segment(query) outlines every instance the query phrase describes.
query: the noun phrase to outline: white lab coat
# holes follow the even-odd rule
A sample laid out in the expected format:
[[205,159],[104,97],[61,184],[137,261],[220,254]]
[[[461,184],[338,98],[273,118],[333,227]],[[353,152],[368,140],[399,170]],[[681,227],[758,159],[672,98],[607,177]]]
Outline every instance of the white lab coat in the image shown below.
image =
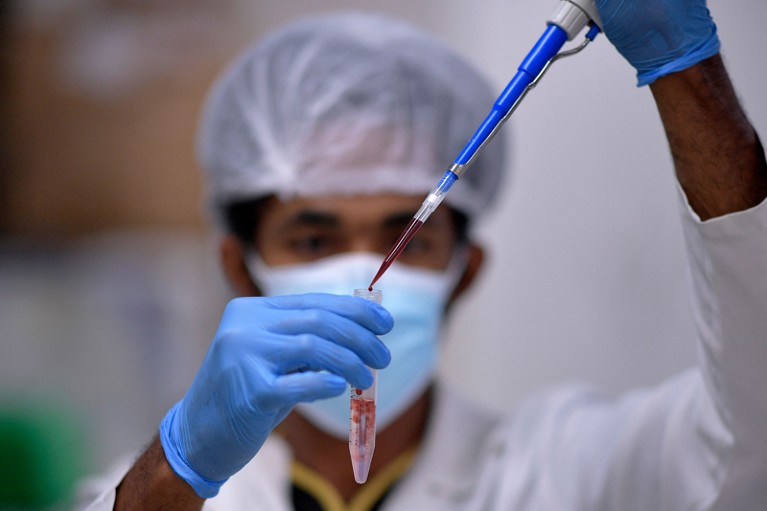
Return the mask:
[[[443,386],[438,389],[434,416],[423,446],[410,472],[387,499],[384,510],[409,510],[622,511],[701,510],[744,511],[767,510],[767,202],[753,209],[702,222],[684,205],[684,232],[688,250],[692,303],[699,340],[700,365],[652,389],[635,391],[613,401],[592,388],[578,385],[564,386],[526,399],[511,417],[503,418],[474,406]],[[206,502],[204,509],[220,511],[290,511],[290,450],[280,439],[271,437],[253,461],[226,483],[217,497]],[[115,487],[127,469],[127,463],[106,476],[83,486],[91,496],[89,511],[113,509]]]

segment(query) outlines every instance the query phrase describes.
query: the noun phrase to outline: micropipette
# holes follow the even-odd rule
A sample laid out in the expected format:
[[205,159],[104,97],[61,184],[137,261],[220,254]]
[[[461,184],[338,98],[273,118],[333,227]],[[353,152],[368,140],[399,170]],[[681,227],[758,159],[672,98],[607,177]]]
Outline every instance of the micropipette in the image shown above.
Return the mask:
[[[520,65],[517,72],[497,99],[488,115],[436,186],[429,194],[385,258],[368,289],[372,290],[374,285],[401,253],[426,220],[442,201],[451,187],[465,172],[481,151],[492,139],[529,91],[534,88],[553,62],[559,59],[579,52],[599,34],[601,22],[593,0],[560,0],[556,10],[547,23],[547,28]],[[570,50],[560,52],[565,43],[573,39],[586,25],[590,26],[583,42],[578,46]]]
[[[349,448],[355,480],[359,484],[366,482],[375,448],[376,419],[377,370],[371,369],[373,376],[373,383],[368,389],[362,389],[352,386],[350,396],[350,415]],[[353,295],[378,303],[382,303],[382,294],[380,290],[355,289]]]

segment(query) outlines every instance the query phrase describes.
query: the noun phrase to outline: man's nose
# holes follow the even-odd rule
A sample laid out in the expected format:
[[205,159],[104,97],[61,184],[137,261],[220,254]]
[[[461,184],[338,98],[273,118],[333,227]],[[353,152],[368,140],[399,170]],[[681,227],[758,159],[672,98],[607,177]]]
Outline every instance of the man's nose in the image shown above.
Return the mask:
[[371,236],[357,236],[350,240],[349,247],[349,252],[360,253],[377,253],[383,255],[381,251],[382,250],[380,241]]

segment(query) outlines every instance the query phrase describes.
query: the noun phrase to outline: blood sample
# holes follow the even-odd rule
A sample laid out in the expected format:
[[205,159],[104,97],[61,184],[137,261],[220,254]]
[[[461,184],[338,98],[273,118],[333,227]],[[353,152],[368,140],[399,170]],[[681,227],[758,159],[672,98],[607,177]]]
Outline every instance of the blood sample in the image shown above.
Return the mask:
[[367,479],[375,447],[376,423],[375,425],[376,402],[372,399],[360,398],[358,399],[351,399],[350,432],[349,446],[355,481],[360,484],[365,483]]
[[[355,481],[360,484],[366,482],[375,448],[376,424],[376,404],[377,370],[371,369],[373,376],[373,383],[368,389],[362,389],[352,386],[350,396],[350,413],[349,448]],[[373,301],[380,304],[382,300],[382,293],[378,290],[355,289],[354,295]]]
[[396,260],[407,245],[424,223],[422,220],[419,220],[414,217],[409,223],[403,232],[399,237],[392,248],[384,259],[378,271],[368,287],[368,291],[373,291],[373,287],[392,263]]

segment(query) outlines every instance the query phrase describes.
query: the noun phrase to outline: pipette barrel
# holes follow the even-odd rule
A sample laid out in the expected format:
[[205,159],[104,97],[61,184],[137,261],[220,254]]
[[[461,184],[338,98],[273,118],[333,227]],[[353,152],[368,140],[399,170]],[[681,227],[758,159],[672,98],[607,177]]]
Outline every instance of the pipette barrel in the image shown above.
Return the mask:
[[[544,32],[519,66],[517,72],[496,100],[490,112],[468,142],[435,188],[430,192],[413,218],[385,257],[369,288],[372,290],[373,286],[396,259],[426,220],[442,201],[455,181],[463,175],[484,145],[489,143],[529,89],[544,71],[547,65],[559,52],[570,37],[568,31],[557,23],[570,28],[574,34],[580,31],[589,20],[586,13],[591,12],[580,5],[588,0],[582,0],[577,4],[572,0],[562,2],[558,8],[558,21],[549,21]],[[599,32],[599,27],[593,23],[586,37],[591,41]],[[569,23],[561,23],[563,19]],[[574,11],[576,16],[570,16]]]
[[[366,482],[375,448],[376,420],[377,370],[371,369],[373,376],[373,383],[368,389],[362,389],[352,386],[350,396],[349,448],[355,481],[360,484]],[[381,290],[355,289],[353,295],[379,303],[383,302]]]
[[521,63],[516,74],[496,100],[491,111],[453,163],[460,165],[468,164],[484,142],[489,138],[496,127],[503,119],[533,80],[538,76],[548,61],[557,54],[567,40],[567,33],[557,25],[549,24],[543,34]]

